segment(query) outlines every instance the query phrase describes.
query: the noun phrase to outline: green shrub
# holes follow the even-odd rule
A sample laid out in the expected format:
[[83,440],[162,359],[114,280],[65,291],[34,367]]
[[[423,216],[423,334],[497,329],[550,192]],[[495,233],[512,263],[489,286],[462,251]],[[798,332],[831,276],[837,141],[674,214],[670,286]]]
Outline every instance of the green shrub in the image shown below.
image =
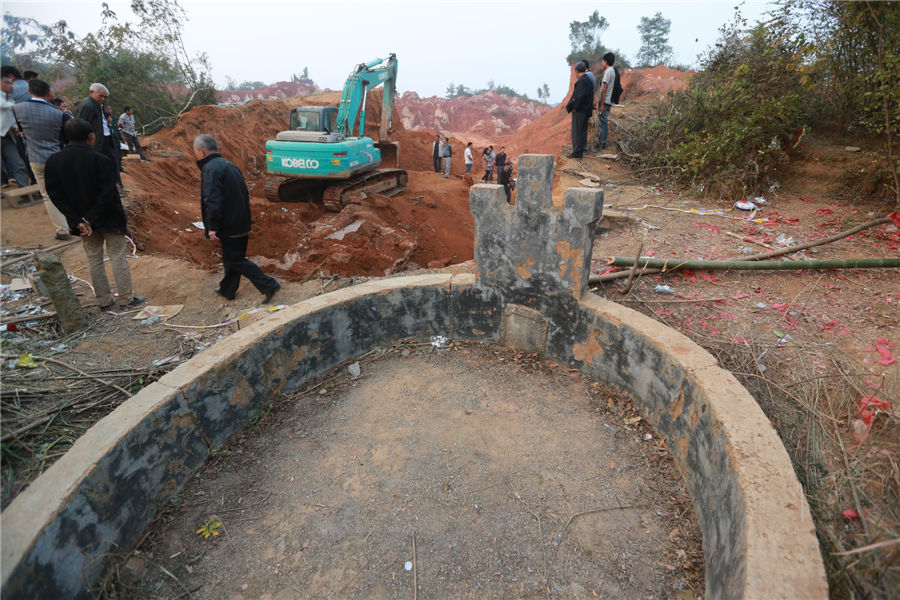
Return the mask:
[[702,71],[692,80],[688,89],[670,94],[667,102],[658,103],[631,136],[622,136],[623,153],[638,169],[673,182],[691,186],[702,195],[708,193],[733,199],[762,191],[772,185],[777,168],[787,160],[788,152],[796,137],[796,131],[805,125],[802,108],[803,90],[799,68],[803,60],[803,46],[761,23],[746,33],[733,28],[724,31],[721,39],[703,60]]

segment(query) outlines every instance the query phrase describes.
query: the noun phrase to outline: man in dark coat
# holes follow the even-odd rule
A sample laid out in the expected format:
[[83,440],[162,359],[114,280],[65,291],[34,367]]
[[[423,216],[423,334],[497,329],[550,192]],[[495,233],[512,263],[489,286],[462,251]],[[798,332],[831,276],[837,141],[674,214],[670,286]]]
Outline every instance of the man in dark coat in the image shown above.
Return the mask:
[[[119,147],[115,145],[111,128],[106,118],[104,107],[108,100],[109,92],[105,85],[98,83],[92,83],[89,89],[89,95],[76,104],[75,115],[90,124],[94,133],[94,149],[104,154],[116,163],[116,153],[120,153]],[[116,173],[116,182],[121,185],[122,181],[117,168]]]
[[443,143],[440,134],[437,134],[433,143],[433,155],[432,155],[434,171],[440,173],[442,164],[442,155]]
[[582,158],[587,144],[587,133],[588,123],[593,110],[594,85],[586,74],[587,68],[585,61],[579,61],[575,66],[575,70],[578,77],[571,97],[566,106],[566,111],[572,114],[572,158]]
[[111,291],[104,264],[104,244],[111,263],[120,305],[135,306],[144,302],[147,298],[133,295],[130,268],[127,262],[127,218],[116,185],[116,166],[112,160],[94,150],[94,134],[90,125],[84,120],[73,118],[66,123],[64,130],[69,143],[65,148],[48,158],[45,167],[46,188],[52,202],[65,217],[71,233],[82,236],[83,246],[87,255],[94,291],[101,309],[110,309],[115,299]]
[[246,254],[251,226],[251,216],[248,190],[242,174],[238,168],[219,154],[217,142],[211,135],[201,134],[195,138],[193,147],[198,166],[201,170],[201,213],[207,237],[221,242],[224,276],[215,292],[228,300],[234,300],[239,286],[241,275],[247,277],[264,296],[263,303],[268,303],[281,286],[275,279],[263,273],[260,267],[246,258]]

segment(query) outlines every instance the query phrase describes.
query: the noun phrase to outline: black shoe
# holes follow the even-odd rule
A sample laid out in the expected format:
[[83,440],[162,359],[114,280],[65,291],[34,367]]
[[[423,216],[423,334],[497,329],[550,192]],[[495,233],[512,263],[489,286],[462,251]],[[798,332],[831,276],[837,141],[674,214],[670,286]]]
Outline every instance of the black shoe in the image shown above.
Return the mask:
[[69,234],[63,233],[56,233],[55,235],[55,239],[58,240],[69,240],[71,236]]
[[146,158],[141,158],[141,162],[153,162],[150,159]]
[[146,297],[142,296],[134,296],[132,301],[125,305],[127,306],[131,306],[132,307],[137,306],[145,302],[146,301]]
[[121,168],[120,171],[122,173],[128,173],[128,172],[125,168]]
[[112,304],[108,304],[110,305],[100,306],[98,304],[98,308],[102,311],[107,311],[111,309],[112,308]]
[[269,289],[265,294],[263,300],[263,304],[269,303],[277,292],[281,289],[281,284],[276,282],[275,286]]
[[570,155],[570,158],[580,159],[583,158],[583,154],[574,154]]
[[218,295],[224,298],[229,301],[233,301],[236,297],[234,295],[230,296],[226,295],[221,289],[221,288],[217,286],[217,287],[214,288],[214,292]]

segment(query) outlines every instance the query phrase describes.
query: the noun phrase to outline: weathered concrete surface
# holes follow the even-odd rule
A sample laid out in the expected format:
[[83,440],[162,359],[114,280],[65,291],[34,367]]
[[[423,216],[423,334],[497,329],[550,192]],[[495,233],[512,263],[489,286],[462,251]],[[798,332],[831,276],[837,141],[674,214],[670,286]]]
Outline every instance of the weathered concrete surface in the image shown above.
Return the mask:
[[[510,208],[494,186],[473,186],[471,202],[476,218],[478,276],[441,274],[376,281],[307,300],[243,330],[161,378],[93,427],[72,449],[14,501],[2,514],[2,574],[4,598],[87,597],[85,585],[95,581],[105,566],[105,553],[129,548],[157,510],[202,463],[209,448],[217,448],[237,432],[272,398],[301,386],[304,381],[374,347],[400,339],[426,339],[432,335],[510,343],[538,351],[631,394],[646,417],[665,438],[692,491],[704,538],[708,598],[826,598],[825,575],[807,503],[781,442],[752,397],[702,349],[683,336],[638,313],[585,293],[594,221],[599,217],[602,198],[597,190],[570,190],[560,208],[551,203],[552,156],[528,156],[521,158],[519,204]],[[529,236],[515,230],[521,227],[534,228]]]

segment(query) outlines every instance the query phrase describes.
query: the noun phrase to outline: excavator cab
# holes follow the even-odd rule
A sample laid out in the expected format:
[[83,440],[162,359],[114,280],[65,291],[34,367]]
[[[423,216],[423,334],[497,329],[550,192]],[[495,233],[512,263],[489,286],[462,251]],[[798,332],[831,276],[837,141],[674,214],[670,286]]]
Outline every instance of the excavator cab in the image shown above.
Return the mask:
[[338,114],[338,108],[330,106],[304,106],[293,109],[290,114],[289,123],[289,130],[294,131],[323,132],[334,132]]

